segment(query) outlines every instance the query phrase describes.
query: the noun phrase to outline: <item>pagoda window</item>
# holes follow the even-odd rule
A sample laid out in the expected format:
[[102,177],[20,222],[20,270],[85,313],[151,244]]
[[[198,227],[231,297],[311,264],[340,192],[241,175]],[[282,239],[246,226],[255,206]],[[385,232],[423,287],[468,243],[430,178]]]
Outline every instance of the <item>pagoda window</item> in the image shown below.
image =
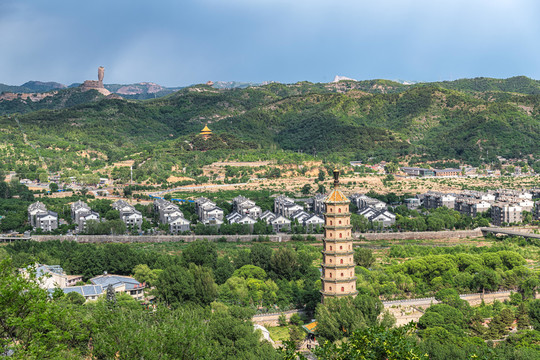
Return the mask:
[[332,251],[332,246],[330,246],[329,250]]
[[329,262],[332,263],[332,259],[329,259]]
[[341,273],[341,277],[345,276],[344,275],[344,273]]
[[344,292],[344,287],[341,287],[341,291]]
[[329,273],[329,277],[332,278],[332,273]]
[[338,208],[338,212],[341,213],[341,208]]
[[330,219],[330,225],[332,225],[332,221]]
[[343,221],[339,220],[339,224],[343,223],[341,222]]
[[340,246],[340,250],[342,250],[342,246]]
[[342,260],[341,258],[340,263],[343,264],[343,259]]
[[342,238],[342,233],[339,233],[339,237]]

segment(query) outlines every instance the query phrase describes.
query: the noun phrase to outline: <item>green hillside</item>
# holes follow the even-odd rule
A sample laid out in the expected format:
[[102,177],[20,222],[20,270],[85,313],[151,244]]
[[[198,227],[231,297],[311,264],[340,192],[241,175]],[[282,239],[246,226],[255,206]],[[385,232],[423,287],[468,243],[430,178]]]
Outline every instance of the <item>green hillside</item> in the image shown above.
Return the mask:
[[18,113],[22,114],[44,109],[61,109],[91,102],[104,98],[104,96],[95,90],[88,91],[84,92],[77,88],[71,88],[58,91],[52,95],[35,102],[28,99],[19,98],[12,100],[0,100],[0,115],[4,115]]
[[[535,81],[517,81],[523,78],[513,78],[499,84],[499,88],[485,85],[487,92],[479,92],[473,80],[459,80],[450,84],[427,84],[408,86],[382,80],[358,82],[349,81],[327,84],[300,83],[288,85],[275,83],[243,89],[220,90],[204,85],[193,86],[155,100],[144,101],[108,99],[93,91],[82,93],[74,89],[62,90],[56,95],[33,104],[30,113],[0,117],[1,135],[4,147],[0,149],[4,170],[12,170],[23,165],[46,163],[50,171],[74,168],[82,170],[97,169],[120,160],[136,160],[142,171],[164,174],[180,162],[191,166],[226,157],[251,156],[255,159],[278,156],[279,151],[302,153],[324,158],[330,156],[348,160],[375,157],[386,160],[413,154],[424,160],[456,159],[475,164],[492,161],[498,156],[514,158],[532,154],[536,159],[540,158],[540,95],[533,93]],[[197,134],[206,123],[217,134],[213,142],[202,143]],[[502,91],[513,84],[523,85],[518,91]],[[38,110],[49,107],[57,110]]]

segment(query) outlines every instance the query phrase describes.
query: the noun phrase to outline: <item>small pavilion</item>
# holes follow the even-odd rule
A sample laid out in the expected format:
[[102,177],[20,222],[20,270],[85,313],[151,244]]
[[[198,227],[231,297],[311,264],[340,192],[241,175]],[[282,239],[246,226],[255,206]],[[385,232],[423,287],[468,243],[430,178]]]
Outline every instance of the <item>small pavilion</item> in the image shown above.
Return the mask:
[[212,130],[208,128],[208,127],[206,124],[205,126],[200,133],[200,134],[206,141],[212,134]]

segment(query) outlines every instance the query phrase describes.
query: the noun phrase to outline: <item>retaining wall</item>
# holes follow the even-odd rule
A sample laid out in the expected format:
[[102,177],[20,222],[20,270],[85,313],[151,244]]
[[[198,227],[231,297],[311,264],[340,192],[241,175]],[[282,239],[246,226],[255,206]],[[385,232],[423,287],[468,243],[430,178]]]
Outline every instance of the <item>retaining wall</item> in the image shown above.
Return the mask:
[[287,320],[289,320],[293,314],[298,314],[300,315],[305,314],[305,310],[295,309],[296,310],[291,310],[283,312],[276,313],[260,314],[253,316],[252,320],[254,323],[262,325],[277,326],[279,325],[278,320],[281,314],[285,314]]
[[[138,236],[128,235],[32,235],[31,239],[37,241],[48,241],[52,240],[71,241],[76,241],[82,243],[123,243],[138,242],[142,243],[151,242],[175,242],[179,241],[190,242],[200,239],[207,239],[210,241],[216,241],[225,237],[227,242],[237,242],[235,241],[248,242],[258,238],[258,235],[158,235],[142,235]],[[425,240],[474,237],[478,237],[482,235],[481,229],[475,230],[444,231],[434,232],[401,232],[379,233],[354,233],[356,239],[362,237],[368,240],[412,240],[414,239]],[[291,241],[292,234],[279,234],[277,235],[268,235],[269,240],[273,242],[280,242]],[[322,234],[312,234],[317,240],[321,240],[323,236]]]

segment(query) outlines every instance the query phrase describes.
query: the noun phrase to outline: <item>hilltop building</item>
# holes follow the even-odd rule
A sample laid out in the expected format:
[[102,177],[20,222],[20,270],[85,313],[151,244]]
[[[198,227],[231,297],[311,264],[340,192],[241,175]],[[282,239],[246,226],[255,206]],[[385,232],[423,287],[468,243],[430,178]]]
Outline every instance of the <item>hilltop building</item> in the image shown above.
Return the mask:
[[322,285],[322,301],[328,298],[346,296],[357,296],[356,284],[355,267],[353,256],[353,243],[351,234],[351,230],[349,206],[350,201],[339,189],[339,171],[334,169],[334,188],[327,197],[325,203],[326,208],[325,217],[325,234],[323,240],[323,250],[322,277],[321,275]]
[[212,130],[207,127],[209,126],[205,125],[205,127],[201,130],[200,135],[206,140],[211,137],[212,133]]

